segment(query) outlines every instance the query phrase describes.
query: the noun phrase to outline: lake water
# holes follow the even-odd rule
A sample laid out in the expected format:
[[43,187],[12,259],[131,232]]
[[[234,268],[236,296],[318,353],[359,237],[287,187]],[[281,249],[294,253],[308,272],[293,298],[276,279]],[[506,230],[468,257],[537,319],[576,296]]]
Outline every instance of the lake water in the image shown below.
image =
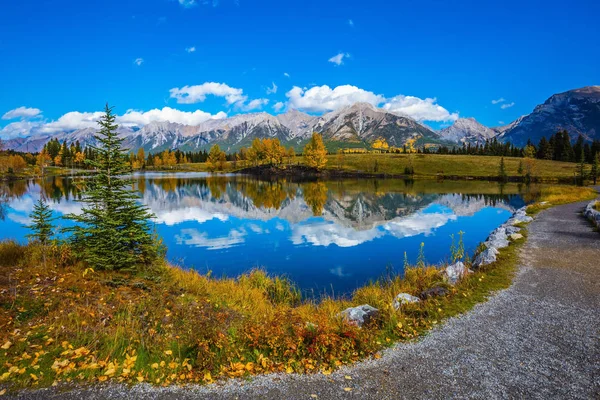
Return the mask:
[[[522,206],[530,194],[525,186],[482,182],[448,181],[444,182],[362,179],[300,183],[283,181],[267,182],[244,176],[214,176],[188,173],[135,175],[135,182],[141,194],[141,199],[156,216],[155,227],[167,246],[169,261],[186,268],[194,268],[203,273],[212,271],[213,276],[235,276],[260,266],[270,273],[286,275],[307,293],[343,295],[370,280],[379,278],[392,271],[401,273],[405,251],[411,264],[416,261],[421,243],[428,263],[439,263],[450,257],[451,235],[463,231],[465,248],[471,252],[497,227],[508,219],[514,209]],[[12,238],[25,243],[26,227],[34,202],[42,195],[47,198],[55,215],[59,216],[80,211],[78,180],[65,178],[50,178],[43,180],[0,183],[0,239]],[[57,220],[61,227],[69,225],[63,220]]]

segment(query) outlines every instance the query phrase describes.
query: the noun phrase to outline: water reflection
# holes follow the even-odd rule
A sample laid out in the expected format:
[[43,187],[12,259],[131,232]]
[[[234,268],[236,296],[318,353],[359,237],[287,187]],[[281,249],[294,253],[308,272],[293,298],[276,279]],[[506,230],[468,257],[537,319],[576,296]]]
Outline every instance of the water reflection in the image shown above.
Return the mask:
[[[169,248],[168,258],[184,266],[213,271],[218,275],[234,276],[256,266],[263,266],[272,273],[287,274],[303,288],[320,291],[328,289],[343,293],[381,275],[389,265],[401,269],[404,250],[413,261],[421,241],[425,243],[426,256],[430,262],[439,262],[449,256],[450,235],[461,230],[465,232],[465,246],[472,250],[494,229],[508,218],[511,211],[536,195],[536,188],[481,182],[449,182],[386,180],[352,180],[298,183],[283,180],[261,181],[246,176],[209,176],[201,174],[148,175],[136,177],[134,185],[141,193],[141,199],[156,216],[156,228]],[[24,241],[26,231],[22,225],[27,223],[34,203],[40,196],[47,198],[56,216],[80,212],[81,189],[85,184],[85,179],[48,178],[43,180],[19,181],[0,184],[0,237]],[[69,223],[61,220],[60,224],[64,226]]]

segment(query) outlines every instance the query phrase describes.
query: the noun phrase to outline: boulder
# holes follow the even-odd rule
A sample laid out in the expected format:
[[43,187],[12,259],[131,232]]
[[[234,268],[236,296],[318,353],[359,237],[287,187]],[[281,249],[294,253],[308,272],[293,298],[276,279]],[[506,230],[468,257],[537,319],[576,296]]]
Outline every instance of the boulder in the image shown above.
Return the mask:
[[509,236],[511,240],[516,241],[514,240],[522,239],[523,237],[523,235],[519,233],[514,233]]
[[521,228],[514,226],[506,226],[505,229],[507,235],[511,235],[520,232]]
[[478,254],[473,263],[473,267],[478,268],[478,267],[490,264],[496,261],[496,255],[498,254],[498,250],[493,247],[491,247],[487,249]]
[[379,310],[367,304],[366,304],[355,307],[351,307],[344,310],[339,314],[348,322],[354,324],[360,327],[372,321],[379,314]]
[[471,271],[461,262],[460,261],[448,266],[444,269],[443,274],[449,284],[454,285],[461,279]]
[[420,296],[422,299],[426,299],[431,297],[444,296],[449,293],[448,289],[441,286],[435,286],[433,287],[428,289],[421,292]]
[[584,212],[584,216],[592,221],[596,226],[600,227],[600,211],[596,210],[594,207],[596,203],[596,200],[595,200],[588,204]]
[[498,249],[506,247],[509,245],[508,238],[506,233],[506,229],[504,227],[500,227],[494,231],[490,235],[484,244],[488,248],[494,248]]
[[420,302],[419,298],[406,293],[399,293],[395,298],[393,302],[393,306],[395,310],[401,309],[400,308],[400,307],[407,304],[416,303]]

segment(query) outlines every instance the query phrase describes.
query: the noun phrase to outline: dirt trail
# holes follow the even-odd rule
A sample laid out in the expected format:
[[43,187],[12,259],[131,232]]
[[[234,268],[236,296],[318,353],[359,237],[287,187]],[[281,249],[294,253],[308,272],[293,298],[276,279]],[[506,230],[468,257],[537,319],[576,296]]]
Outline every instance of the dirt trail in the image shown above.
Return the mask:
[[59,394],[52,390],[21,393],[21,398],[58,397],[68,399],[130,398],[199,399],[243,399],[247,398],[268,399],[355,399],[527,398],[542,399],[555,398],[600,399],[600,236],[580,214],[585,202],[555,207],[540,213],[529,227],[529,238],[522,252],[521,267],[513,285],[461,317],[452,319],[418,343],[399,345],[385,352],[381,359],[363,362],[330,375],[274,375],[259,377],[247,382],[231,381],[224,384],[199,387],[157,389],[142,385],[129,389],[119,386],[97,387]]

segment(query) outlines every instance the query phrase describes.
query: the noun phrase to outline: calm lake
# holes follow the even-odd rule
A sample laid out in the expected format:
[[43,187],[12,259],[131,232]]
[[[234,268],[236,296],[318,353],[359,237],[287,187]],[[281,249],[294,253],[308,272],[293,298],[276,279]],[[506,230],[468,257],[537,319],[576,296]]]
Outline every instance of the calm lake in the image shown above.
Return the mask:
[[[347,294],[367,281],[379,278],[390,272],[402,272],[405,251],[411,264],[415,262],[422,242],[427,262],[438,263],[450,258],[451,235],[463,231],[465,248],[471,252],[497,227],[509,218],[513,210],[525,204],[533,195],[527,186],[482,182],[448,181],[443,182],[363,179],[298,183],[283,180],[268,182],[245,176],[212,176],[205,174],[135,174],[135,183],[141,194],[141,199],[156,216],[155,228],[168,248],[168,258],[173,264],[218,276],[233,277],[260,266],[270,273],[286,275],[308,294]],[[44,180],[18,181],[0,184],[0,239],[14,239],[24,243],[30,213],[36,200],[42,195],[48,199],[55,216],[79,212],[81,206],[77,200],[80,194],[81,178],[49,178]],[[63,228],[69,223],[60,219],[55,222]]]

